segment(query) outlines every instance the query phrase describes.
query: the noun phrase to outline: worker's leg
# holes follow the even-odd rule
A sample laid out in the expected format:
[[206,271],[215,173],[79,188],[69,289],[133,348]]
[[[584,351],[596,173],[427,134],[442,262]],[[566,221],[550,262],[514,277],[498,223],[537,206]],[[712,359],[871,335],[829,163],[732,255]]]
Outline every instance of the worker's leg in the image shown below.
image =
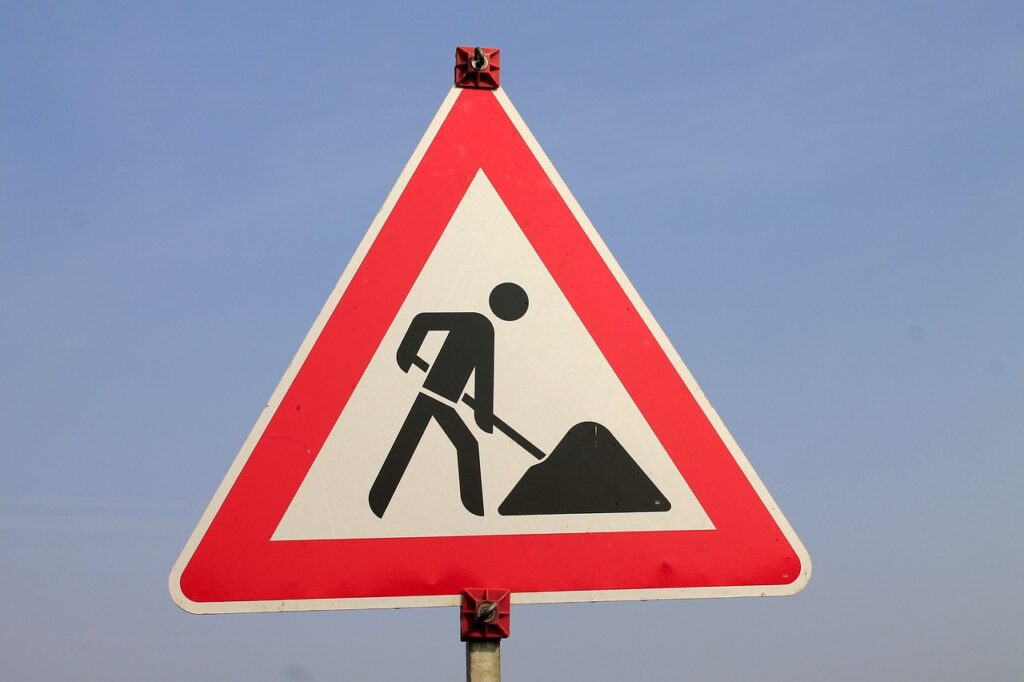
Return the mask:
[[369,504],[372,510],[378,517],[382,518],[413,455],[434,413],[434,406],[438,402],[420,393],[414,402],[369,492]]
[[472,513],[479,516],[484,515],[480,461],[478,444],[472,433],[459,416],[454,407],[435,401],[433,416],[455,447],[457,456],[461,500],[465,508]]

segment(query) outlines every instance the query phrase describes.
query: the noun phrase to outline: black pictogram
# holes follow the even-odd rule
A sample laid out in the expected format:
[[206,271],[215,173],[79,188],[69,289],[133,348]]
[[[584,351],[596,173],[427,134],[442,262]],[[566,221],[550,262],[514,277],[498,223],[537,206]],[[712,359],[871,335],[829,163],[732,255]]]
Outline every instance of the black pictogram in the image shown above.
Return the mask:
[[[372,512],[382,518],[431,419],[436,422],[456,449],[461,501],[468,512],[484,516],[479,442],[454,407],[460,400],[472,409],[476,427],[489,435],[495,428],[541,462],[530,467],[499,506],[500,515],[530,515],[669,511],[671,504],[606,427],[594,422],[582,422],[572,427],[549,455],[494,414],[494,328],[487,316],[472,312],[424,312],[415,316],[397,351],[397,364],[406,373],[414,365],[427,373],[421,393],[417,396],[371,488],[368,501]],[[507,282],[494,287],[488,301],[495,316],[508,322],[520,319],[529,307],[529,297],[519,285]],[[432,366],[417,355],[429,331],[448,332]],[[474,380],[473,394],[463,393],[471,376]]]

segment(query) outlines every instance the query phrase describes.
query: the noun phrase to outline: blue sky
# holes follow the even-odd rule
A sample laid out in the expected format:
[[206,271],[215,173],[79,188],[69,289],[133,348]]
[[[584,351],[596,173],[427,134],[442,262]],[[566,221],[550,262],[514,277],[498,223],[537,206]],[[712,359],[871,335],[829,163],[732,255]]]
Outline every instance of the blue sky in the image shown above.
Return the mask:
[[288,680],[458,678],[464,665],[452,609],[195,618],[177,610],[166,593],[167,571],[449,86],[455,44],[500,46],[505,89],[809,548],[816,574],[804,593],[787,599],[516,607],[503,665],[511,678],[850,680],[873,679],[1017,679],[1024,668],[1019,646],[1024,562],[1021,444],[1024,434],[1024,12],[1019,3],[533,4],[203,4],[3,2],[0,6],[0,413],[4,475],[0,479],[0,654],[5,678],[28,680]]

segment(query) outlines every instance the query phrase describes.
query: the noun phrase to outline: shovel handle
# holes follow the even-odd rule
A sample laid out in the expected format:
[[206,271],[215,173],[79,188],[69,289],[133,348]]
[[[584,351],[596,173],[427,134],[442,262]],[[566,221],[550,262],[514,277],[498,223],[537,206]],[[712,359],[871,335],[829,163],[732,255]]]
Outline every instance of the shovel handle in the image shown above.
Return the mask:
[[[548,455],[536,446],[501,419],[494,415],[492,415],[495,427],[510,439],[538,460],[544,460]],[[411,363],[424,372],[428,371],[430,366],[427,362],[418,356],[414,356]],[[474,398],[468,394],[463,394],[461,401],[471,408],[475,410],[476,406]]]
[[[546,458],[547,454],[541,450],[501,419],[495,415],[493,415],[494,424],[496,428],[538,460],[542,460]],[[476,406],[474,398],[468,394],[463,394],[461,401],[471,408],[475,410]]]

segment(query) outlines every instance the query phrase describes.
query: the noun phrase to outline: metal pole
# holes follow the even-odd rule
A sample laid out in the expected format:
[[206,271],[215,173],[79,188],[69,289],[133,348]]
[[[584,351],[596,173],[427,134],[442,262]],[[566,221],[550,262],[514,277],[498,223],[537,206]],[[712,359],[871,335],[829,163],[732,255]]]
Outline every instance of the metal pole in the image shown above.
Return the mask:
[[465,588],[461,595],[460,618],[461,639],[466,643],[466,682],[500,682],[500,640],[510,635],[511,594],[508,589],[488,588]]
[[466,666],[467,682],[500,682],[501,675],[500,670],[500,639],[482,639],[480,640],[470,640],[466,642]]

